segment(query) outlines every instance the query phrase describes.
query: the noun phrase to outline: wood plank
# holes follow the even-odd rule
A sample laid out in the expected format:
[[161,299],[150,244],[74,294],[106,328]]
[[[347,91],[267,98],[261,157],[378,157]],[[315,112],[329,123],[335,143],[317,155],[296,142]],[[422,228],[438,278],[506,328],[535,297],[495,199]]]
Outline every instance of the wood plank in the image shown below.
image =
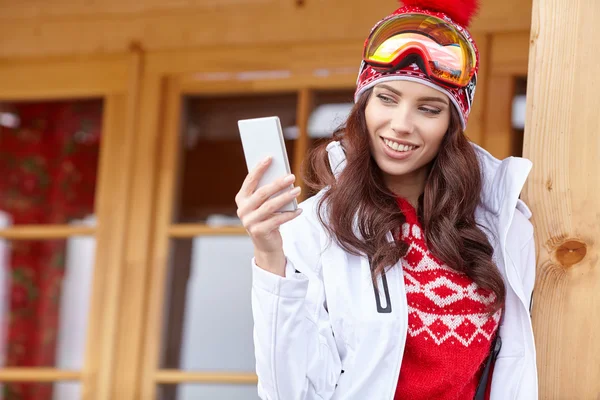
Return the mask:
[[157,198],[156,211],[153,216],[155,220],[155,227],[150,248],[152,249],[149,261],[150,268],[146,272],[150,278],[145,299],[147,304],[145,332],[141,368],[141,398],[153,400],[156,396],[156,384],[154,380],[155,372],[159,365],[159,355],[161,348],[163,330],[161,328],[164,314],[165,284],[169,266],[168,259],[170,241],[168,235],[168,231],[172,220],[176,183],[180,154],[180,138],[182,101],[181,90],[176,79],[172,79],[166,85],[166,112],[161,115],[160,129],[164,132],[160,142],[161,151],[158,159],[157,172],[160,177],[157,183]]
[[491,51],[491,35],[487,34],[475,34],[474,38],[479,50],[480,56],[480,63],[477,80],[476,92],[470,116],[468,121],[466,133],[467,137],[473,142],[479,145],[484,145],[485,127],[485,113],[487,100],[486,95],[488,83],[488,71],[490,67]]
[[[111,364],[112,370],[98,383],[104,392],[97,400],[109,400],[116,399],[131,400],[139,398],[136,394],[139,376],[141,344],[145,334],[143,327],[143,316],[147,266],[146,264],[152,225],[151,213],[154,202],[155,152],[157,151],[155,139],[158,129],[153,124],[159,108],[155,103],[160,101],[160,85],[154,85],[161,82],[146,78],[145,68],[139,68],[134,86],[133,81],[131,90],[135,90],[135,97],[130,99],[128,115],[133,119],[128,120],[128,134],[132,140],[133,150],[130,157],[129,198],[127,205],[128,213],[124,218],[127,231],[124,247],[119,279],[115,278],[115,284],[119,283],[119,292],[120,300],[114,315],[118,323],[112,343],[115,353]],[[140,67],[144,65],[144,54],[138,52]],[[153,110],[152,115],[147,115],[148,103]],[[150,124],[152,128],[148,128],[145,123]]]
[[65,225],[50,225],[46,226],[42,225],[17,225],[9,228],[0,229],[0,239],[13,240],[37,240],[60,239],[65,239],[74,236],[93,236],[96,231],[96,227]]
[[[296,177],[295,186],[298,186],[302,188],[302,193],[306,193],[306,186],[303,180],[303,173],[302,169],[309,149],[309,144],[308,123],[310,115],[313,110],[314,96],[314,90],[307,88],[302,88],[298,94],[298,99],[296,123],[297,123],[299,130],[299,134],[296,140],[294,149],[295,153],[294,157],[295,161],[292,170]],[[301,194],[298,200],[302,201],[305,197]]]
[[501,75],[522,76],[527,76],[528,68],[530,35],[528,30],[520,32],[509,32],[495,33],[493,36],[493,45],[491,49],[491,61],[490,59],[491,74],[495,76]]
[[597,158],[600,148],[600,116],[595,105],[600,88],[600,82],[597,78],[597,67],[600,63],[600,54],[595,51],[600,30],[597,20],[600,15],[600,3],[595,0],[576,0],[568,2],[550,2],[534,0],[528,87],[527,121],[524,148],[525,156],[533,161],[534,167],[523,197],[532,208],[537,246],[537,275],[533,303],[533,322],[537,348],[540,390],[540,399],[597,399],[600,392],[600,343],[597,339],[600,328],[600,275],[598,271],[600,224],[600,176],[596,173],[598,169]]
[[214,372],[196,372],[176,370],[170,370],[164,369],[157,371],[154,377],[154,382],[161,384],[194,383],[223,384],[256,385],[258,381],[256,374],[252,373],[236,373]]
[[30,0],[25,3],[0,3],[0,15],[4,18],[60,17],[64,18],[70,16],[81,17],[109,14],[161,13],[179,10],[195,10],[212,9],[219,7],[243,4],[266,4],[273,5],[278,0],[145,0],[141,1],[131,0],[106,0],[91,3],[85,0],[70,0],[52,1],[52,7],[47,7],[47,2],[43,0]]
[[228,236],[237,235],[235,236],[247,235],[247,231],[242,226],[224,227],[215,227],[202,224],[176,224],[168,227],[167,232],[168,236],[172,238],[191,238],[199,236]]
[[125,243],[128,234],[127,217],[130,211],[129,202],[133,167],[134,141],[136,137],[137,110],[139,98],[142,55],[140,51],[132,51],[128,58],[129,83],[126,94],[108,96],[106,101],[105,132],[100,164],[99,183],[96,200],[98,217],[101,222],[98,232],[99,248],[104,250],[96,252],[95,282],[89,321],[86,355],[84,390],[82,396],[84,400],[105,400],[112,399],[111,386],[114,374],[114,364],[120,361],[120,354],[116,354],[116,343],[120,327],[118,326],[122,302],[125,297],[122,289],[124,265]]
[[101,97],[108,93],[123,92],[127,88],[130,77],[126,74],[128,67],[126,53],[106,56],[50,58],[28,59],[12,58],[10,60],[0,59],[0,96],[4,101],[21,100],[49,100],[96,97]]
[[515,82],[513,77],[504,75],[496,76],[491,75],[487,82],[487,87],[484,122],[485,130],[483,145],[491,154],[500,159],[510,156],[513,148],[513,132],[511,118],[511,113]]
[[[103,335],[101,328],[111,325],[105,323],[104,306],[114,300],[104,301],[103,295],[110,291],[106,277],[112,270],[120,268],[118,247],[122,242],[121,237],[124,233],[121,216],[126,202],[122,189],[127,189],[127,183],[120,187],[114,182],[121,182],[129,173],[119,156],[124,155],[126,161],[128,155],[124,154],[128,140],[121,125],[130,111],[126,109],[124,98],[131,80],[129,59],[125,54],[94,57],[73,57],[60,59],[0,60],[0,97],[4,100],[27,101],[45,99],[53,100],[92,97],[101,97],[105,99],[99,175],[96,191],[96,210],[98,227],[79,227],[64,225],[32,226],[28,225],[16,226],[0,232],[0,237],[13,240],[48,239],[65,238],[77,235],[96,235],[95,265],[86,341],[86,352],[83,371],[74,373],[48,369],[6,370],[8,375],[0,374],[0,380],[21,380],[34,381],[82,379],[82,398],[87,400],[97,393],[94,381],[103,367],[96,356],[102,352],[103,339],[112,337]],[[104,365],[109,372],[113,369],[111,365]]]
[[62,370],[51,368],[2,368],[0,371],[0,382],[45,382],[68,381],[79,381],[82,377],[82,373],[78,371]]
[[[295,91],[309,86],[312,90],[325,89],[329,90],[342,89],[350,89],[355,87],[357,67],[350,67],[346,68],[319,68],[300,70],[293,69],[238,72],[224,73],[195,73],[182,77],[182,94],[216,96],[235,93],[242,94],[254,94],[259,93],[263,94]],[[254,76],[257,78],[250,80],[243,76]],[[266,74],[271,74],[270,79]]]
[[[157,7],[147,2],[123,2],[120,6],[113,1],[109,4],[105,1],[90,3],[83,3],[64,2],[62,7],[52,2],[32,8],[30,3],[13,2],[2,10],[0,21],[0,57],[127,52],[132,42],[137,42],[148,51],[157,51],[210,46],[214,46],[216,36],[225,48],[238,45],[278,43],[285,44],[307,42],[322,42],[351,38],[363,41],[373,24],[397,8],[397,2],[393,0],[375,2],[368,8],[359,0],[329,0],[326,4],[319,1],[306,1],[302,7],[297,7],[293,1],[265,2],[259,4],[247,1],[215,5],[208,7],[202,2],[187,4],[179,2]],[[528,31],[531,23],[531,1],[513,0],[498,1],[483,0],[479,16],[473,20],[472,30],[486,32]],[[254,24],[248,21],[261,21]]]
[[[360,63],[360,53],[364,39],[345,39],[338,40],[295,43],[292,47],[279,44],[265,44],[257,43],[249,45],[213,48],[201,48],[173,51],[155,51],[148,54],[148,64],[151,68],[172,74],[182,75],[182,87],[190,80],[196,80],[205,85],[221,82],[229,83],[229,92],[233,90],[232,81],[241,86],[264,83],[268,81],[266,74],[278,73],[280,77],[290,73],[301,76],[313,75],[326,85],[330,78],[334,81],[338,75],[353,76],[355,82]],[[210,57],[206,56],[210,51]]]

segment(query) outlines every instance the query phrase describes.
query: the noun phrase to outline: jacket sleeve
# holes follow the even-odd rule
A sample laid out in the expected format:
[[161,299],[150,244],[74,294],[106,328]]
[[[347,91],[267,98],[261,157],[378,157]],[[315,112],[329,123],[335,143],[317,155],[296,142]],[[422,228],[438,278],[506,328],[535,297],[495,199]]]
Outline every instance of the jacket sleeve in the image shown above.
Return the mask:
[[252,306],[254,322],[254,339],[259,397],[264,400],[297,400],[330,399],[335,389],[336,383],[341,373],[341,363],[335,342],[326,307],[324,287],[321,272],[319,234],[304,214],[308,214],[306,209],[303,214],[280,228],[284,242],[284,250],[287,260],[285,278],[272,274],[258,267],[253,260]]
[[[522,266],[524,266],[523,287],[525,293],[531,300],[534,287],[536,271],[536,254],[535,241],[532,235],[521,249],[521,257],[520,261]],[[523,379],[526,381],[520,387],[520,392],[516,398],[520,400],[538,399],[538,380],[535,349],[535,340],[533,337],[533,353],[530,357],[526,357],[527,362],[525,366]],[[531,302],[530,304],[530,313],[531,311]]]
[[520,265],[522,265],[524,273],[522,279],[524,294],[530,299],[529,308],[530,314],[532,310],[533,298],[533,294],[535,282],[536,270],[536,252],[534,236],[532,235],[521,248],[521,254]]

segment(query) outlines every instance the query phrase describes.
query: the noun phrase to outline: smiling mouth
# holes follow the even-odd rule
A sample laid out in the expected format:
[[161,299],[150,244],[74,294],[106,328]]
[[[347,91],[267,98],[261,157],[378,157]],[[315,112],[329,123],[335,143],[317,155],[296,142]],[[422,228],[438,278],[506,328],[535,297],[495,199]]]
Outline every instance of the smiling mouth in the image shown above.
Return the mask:
[[400,144],[396,142],[383,138],[382,139],[383,141],[388,148],[396,152],[401,153],[407,152],[415,149],[419,147],[417,146]]

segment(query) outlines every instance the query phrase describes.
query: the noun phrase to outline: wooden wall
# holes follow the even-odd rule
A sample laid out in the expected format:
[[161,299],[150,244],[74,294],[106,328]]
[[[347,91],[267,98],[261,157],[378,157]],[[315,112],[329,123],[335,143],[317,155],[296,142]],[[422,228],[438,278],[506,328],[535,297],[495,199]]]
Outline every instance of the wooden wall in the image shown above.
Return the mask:
[[524,152],[535,163],[523,198],[532,206],[538,255],[536,286],[533,304],[533,322],[537,348],[541,399],[600,399],[600,343],[598,339],[600,326],[600,272],[598,268],[600,227],[600,179],[598,164],[600,115],[597,110],[597,99],[600,86],[596,69],[600,62],[600,55],[595,52],[600,31],[597,18],[600,14],[600,3],[596,0],[579,0],[567,2],[550,2],[535,0],[532,30],[529,94],[527,109],[527,130]]
[[[127,51],[132,44],[139,44],[147,51],[189,48],[220,45],[247,45],[354,39],[363,40],[374,22],[391,12],[399,4],[393,0],[366,2],[362,0],[104,0],[91,2],[87,0],[40,0],[18,1],[1,0],[0,5],[0,57],[104,53]],[[531,0],[481,0],[481,12],[472,25],[473,32],[528,32],[531,19]]]
[[[169,52],[183,53],[189,51],[203,54],[202,70],[227,71],[235,68],[229,59],[220,58],[223,48],[236,52],[244,50],[244,65],[247,70],[261,71],[270,69],[272,64],[257,46],[273,49],[282,46],[318,47],[323,44],[334,52],[330,56],[342,60],[339,65],[354,74],[358,67],[362,42],[375,21],[390,13],[399,3],[393,0],[372,1],[367,9],[363,0],[103,0],[92,2],[85,0],[31,0],[23,3],[0,0],[0,63],[35,58],[42,61],[55,58],[140,52],[148,59],[153,55],[169,58]],[[499,158],[513,155],[515,133],[510,124],[510,106],[514,92],[515,79],[526,75],[531,17],[531,0],[481,0],[480,12],[472,24],[472,31],[479,45],[482,56],[476,99],[467,134],[474,142],[483,145]],[[331,63],[321,57],[310,59],[308,54],[297,53],[306,67],[316,69]],[[347,78],[348,86],[353,84],[353,78]],[[174,65],[172,70],[178,72],[182,69]]]
[[[214,375],[185,371],[157,370],[169,242],[173,238],[192,237],[205,231],[204,227],[179,226],[171,217],[177,162],[176,150],[182,99],[188,95],[292,92],[298,94],[298,121],[306,121],[320,90],[353,90],[363,41],[373,23],[398,7],[394,0],[370,1],[368,9],[363,0],[36,0],[18,1],[0,0],[0,91],[7,99],[39,97],[41,85],[29,80],[32,75],[44,80],[44,98],[51,98],[68,86],[72,96],[99,94],[110,96],[118,89],[127,88],[126,108],[119,108],[128,141],[135,140],[128,167],[130,183],[127,204],[136,204],[123,219],[123,243],[112,270],[104,277],[111,291],[104,294],[99,288],[94,303],[110,323],[91,322],[103,327],[98,337],[106,339],[99,345],[90,341],[83,381],[87,399],[153,399],[157,383],[214,382]],[[515,134],[510,123],[510,107],[517,80],[527,76],[531,14],[531,0],[481,0],[481,11],[471,27],[482,54],[476,98],[466,134],[500,158],[513,154]],[[276,80],[267,77],[272,71],[290,73],[288,78]],[[252,71],[256,79],[236,80],[236,73]],[[198,199],[184,193],[181,198],[181,206]],[[204,78],[215,73],[230,77],[221,81]],[[241,376],[230,380],[248,383],[255,379]],[[314,75],[319,69],[332,74],[325,78]],[[294,148],[299,149],[307,145],[299,139]],[[94,66],[92,79],[83,79],[91,74],[90,63]],[[118,285],[127,281],[127,288]]]

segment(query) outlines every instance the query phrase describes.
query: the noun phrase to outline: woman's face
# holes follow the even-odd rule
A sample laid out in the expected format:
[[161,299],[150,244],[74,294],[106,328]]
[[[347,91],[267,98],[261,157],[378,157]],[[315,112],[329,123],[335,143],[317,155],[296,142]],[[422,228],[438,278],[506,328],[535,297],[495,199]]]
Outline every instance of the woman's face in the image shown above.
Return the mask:
[[428,166],[437,154],[450,122],[450,110],[451,104],[448,97],[439,91],[419,83],[407,81],[390,81],[376,85],[367,103],[365,111],[366,122],[370,137],[372,154],[377,164],[387,179],[404,176],[419,176],[426,171]]

